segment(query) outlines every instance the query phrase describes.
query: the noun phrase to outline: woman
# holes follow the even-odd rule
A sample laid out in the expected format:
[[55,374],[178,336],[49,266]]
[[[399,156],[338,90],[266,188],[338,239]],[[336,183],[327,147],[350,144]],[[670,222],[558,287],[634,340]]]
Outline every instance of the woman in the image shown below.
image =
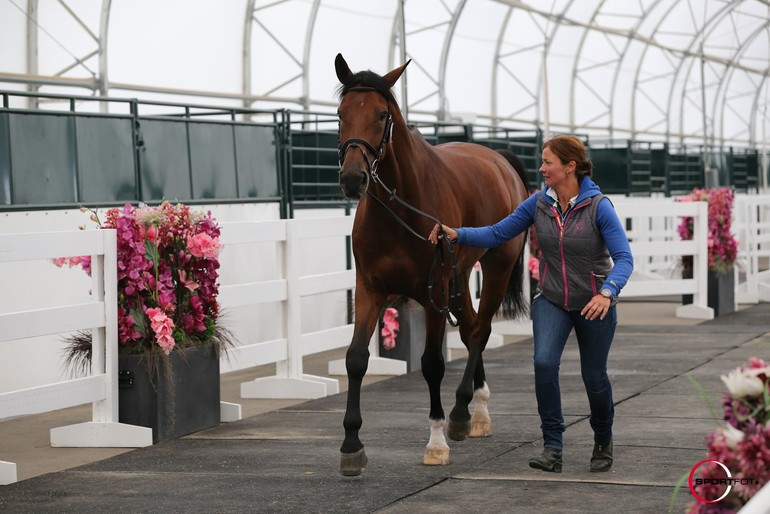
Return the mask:
[[428,239],[435,245],[444,234],[461,245],[490,248],[497,246],[516,236],[534,224],[541,249],[540,278],[532,304],[536,395],[544,442],[544,452],[529,461],[532,468],[559,473],[562,469],[563,433],[565,429],[560,398],[559,375],[560,360],[569,334],[574,327],[579,346],[582,376],[590,404],[590,424],[594,432],[594,447],[590,463],[590,471],[609,471],[613,462],[612,431],[614,408],[611,385],[607,373],[607,359],[617,323],[616,302],[633,269],[633,259],[624,229],[610,201],[602,196],[599,187],[591,180],[592,166],[582,142],[578,137],[559,135],[543,144],[541,172],[545,182],[544,189],[526,200],[511,214],[496,224],[478,228],[457,228],[435,225]]

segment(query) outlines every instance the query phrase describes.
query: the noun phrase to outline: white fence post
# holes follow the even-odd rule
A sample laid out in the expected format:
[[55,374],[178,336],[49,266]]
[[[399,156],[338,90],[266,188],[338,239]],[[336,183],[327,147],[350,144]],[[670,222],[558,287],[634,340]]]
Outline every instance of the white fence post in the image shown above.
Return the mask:
[[733,231],[739,244],[738,258],[736,262],[736,298],[739,303],[754,303],[770,301],[770,270],[767,265],[770,258],[770,195],[735,195]]
[[[44,335],[52,335],[81,330],[93,330],[93,356],[91,376],[0,394],[0,419],[42,413],[89,403],[93,404],[92,422],[51,429],[51,446],[96,447],[138,447],[152,445],[152,431],[148,428],[118,423],[117,358],[117,320],[116,235],[114,230],[86,231],[0,235],[0,263],[48,259],[64,256],[92,255],[93,301],[85,304],[0,314],[0,343]],[[16,481],[15,465],[3,461],[0,465],[0,481]]]

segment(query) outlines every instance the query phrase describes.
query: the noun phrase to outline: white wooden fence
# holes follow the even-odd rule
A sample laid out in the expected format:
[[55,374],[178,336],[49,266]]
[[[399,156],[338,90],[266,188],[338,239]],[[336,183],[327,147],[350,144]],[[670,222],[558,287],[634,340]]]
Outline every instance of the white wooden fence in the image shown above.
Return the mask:
[[[92,374],[86,377],[0,394],[0,420],[46,412],[89,403],[93,404],[92,421],[50,430],[51,446],[104,447],[138,447],[152,445],[152,431],[148,428],[118,423],[117,296],[116,235],[114,230],[95,230],[28,234],[0,235],[0,263],[36,260],[78,255],[92,255],[92,302],[44,309],[0,314],[0,342],[89,329],[93,329],[93,347]],[[0,461],[0,485],[17,481],[16,463]],[[31,357],[28,362],[19,365],[35,365]],[[30,357],[35,355],[34,349],[30,349]]]
[[736,274],[738,278],[736,292],[736,297],[739,303],[754,303],[770,301],[770,195],[736,195],[733,212],[733,229],[739,245]]
[[[94,404],[93,422],[53,429],[51,435],[52,446],[142,446],[151,444],[151,429],[120,424],[117,417],[116,257],[114,232],[107,229],[59,233],[0,235],[0,262],[93,254],[93,303],[0,315],[0,342],[47,334],[94,328],[95,355],[93,376],[0,395],[0,420],[88,403]],[[315,398],[339,392],[338,380],[304,374],[302,357],[348,346],[352,336],[353,325],[347,324],[306,332],[302,330],[303,299],[314,295],[351,290],[355,285],[355,270],[345,268],[331,272],[299,275],[299,262],[308,258],[303,252],[303,241],[321,238],[339,241],[350,234],[353,219],[350,215],[322,218],[222,223],[223,256],[249,248],[250,243],[272,243],[281,264],[280,276],[261,281],[243,282],[220,286],[220,298],[223,308],[258,308],[263,303],[279,303],[282,311],[280,336],[271,340],[244,340],[221,361],[221,373],[267,364],[276,364],[275,376],[257,378],[241,385],[242,398]],[[707,319],[714,316],[706,301],[707,261],[707,206],[705,202],[680,203],[669,200],[627,201],[615,199],[615,207],[622,220],[631,220],[632,229],[628,234],[637,264],[678,261],[683,255],[693,255],[694,279],[684,279],[672,273],[654,273],[652,268],[632,278],[622,293],[624,297],[636,297],[693,294],[693,304],[678,307],[677,316]],[[370,374],[398,374],[406,371],[406,362],[379,358],[376,337],[370,345]],[[682,216],[694,217],[695,235],[692,241],[681,241],[671,230]],[[0,461],[0,484],[15,481],[15,464]],[[344,360],[329,363],[330,374],[344,374]],[[259,266],[261,255],[253,255],[254,266]],[[756,243],[766,246],[766,239]]]
[[[284,329],[280,338],[268,341],[243,341],[222,360],[222,370],[243,369],[259,365],[276,363],[276,372],[274,376],[258,378],[241,384],[241,397],[246,398],[316,398],[338,393],[339,380],[305,374],[303,368],[303,357],[348,346],[353,335],[353,324],[347,324],[307,333],[302,333],[302,298],[337,291],[352,290],[355,286],[355,269],[342,269],[331,272],[299,276],[303,240],[323,238],[338,239],[351,235],[353,216],[268,221],[223,223],[220,240],[224,247],[223,253],[239,251],[238,246],[259,243],[273,242],[277,244],[283,271],[281,278],[255,282],[228,285],[220,287],[220,300],[224,310],[273,302],[282,302]],[[373,374],[397,374],[406,372],[406,362],[378,357],[377,344],[371,343],[369,372]],[[330,374],[344,374],[344,362],[334,361],[330,366]]]
[[[710,319],[714,317],[713,309],[707,306],[707,285],[708,265],[707,248],[708,226],[708,206],[706,202],[676,202],[670,199],[650,199],[646,201],[632,200],[615,200],[615,209],[622,223],[630,221],[631,229],[628,234],[636,272],[621,293],[623,298],[667,296],[693,294],[693,304],[683,305],[677,308],[676,315],[683,318]],[[681,217],[693,217],[693,240],[680,241],[675,229]],[[672,266],[687,255],[693,256],[693,279],[684,279]],[[661,232],[660,226],[670,228]],[[669,269],[660,264],[668,263]]]

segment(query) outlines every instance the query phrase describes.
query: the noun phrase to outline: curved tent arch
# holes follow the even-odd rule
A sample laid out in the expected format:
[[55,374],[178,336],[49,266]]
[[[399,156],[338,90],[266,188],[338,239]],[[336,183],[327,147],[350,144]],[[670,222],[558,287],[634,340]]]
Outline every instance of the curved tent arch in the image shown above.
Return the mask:
[[[766,0],[642,0],[638,2],[554,0],[545,5],[529,0],[387,0],[363,5],[353,0],[247,0],[244,4],[217,4],[134,1],[129,11],[119,2],[8,0],[0,5],[0,14],[6,22],[4,42],[20,54],[0,56],[0,88],[77,94],[84,88],[96,96],[133,96],[194,102],[199,98],[266,109],[280,107],[330,111],[335,104],[329,55],[353,45],[368,69],[389,70],[411,57],[410,82],[402,84],[403,107],[417,117],[438,120],[458,119],[453,106],[468,110],[467,90],[454,86],[459,70],[471,59],[464,48],[471,37],[484,43],[474,46],[490,53],[474,68],[476,85],[484,90],[472,114],[495,125],[515,127],[553,126],[555,130],[601,133],[674,142],[694,141],[757,146],[770,130],[767,105],[770,64],[770,3]],[[167,72],[152,75],[152,69],[163,69],[169,50],[194,51],[211,47],[219,54],[201,56],[200,68],[184,64],[198,61],[182,53],[179,68],[188,68],[188,76]],[[206,26],[222,36],[187,44],[169,40],[163,30],[195,40]],[[125,24],[139,22],[140,38],[129,41]],[[486,9],[500,15],[480,23],[468,21]],[[338,28],[341,18],[357,31],[355,37],[345,37]],[[125,56],[135,54],[143,66],[131,71]],[[707,63],[699,79],[700,59]],[[30,107],[46,107],[30,98]],[[595,51],[600,42],[606,46],[604,52]],[[204,81],[195,75],[210,71]],[[194,32],[180,29],[188,24]]]

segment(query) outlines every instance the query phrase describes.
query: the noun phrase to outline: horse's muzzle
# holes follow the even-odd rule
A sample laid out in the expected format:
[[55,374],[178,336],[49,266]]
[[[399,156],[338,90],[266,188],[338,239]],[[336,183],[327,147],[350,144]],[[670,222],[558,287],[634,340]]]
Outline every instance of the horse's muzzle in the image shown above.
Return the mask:
[[343,193],[346,198],[353,199],[357,199],[361,198],[368,188],[369,176],[365,171],[358,171],[356,172],[341,172],[339,182]]

